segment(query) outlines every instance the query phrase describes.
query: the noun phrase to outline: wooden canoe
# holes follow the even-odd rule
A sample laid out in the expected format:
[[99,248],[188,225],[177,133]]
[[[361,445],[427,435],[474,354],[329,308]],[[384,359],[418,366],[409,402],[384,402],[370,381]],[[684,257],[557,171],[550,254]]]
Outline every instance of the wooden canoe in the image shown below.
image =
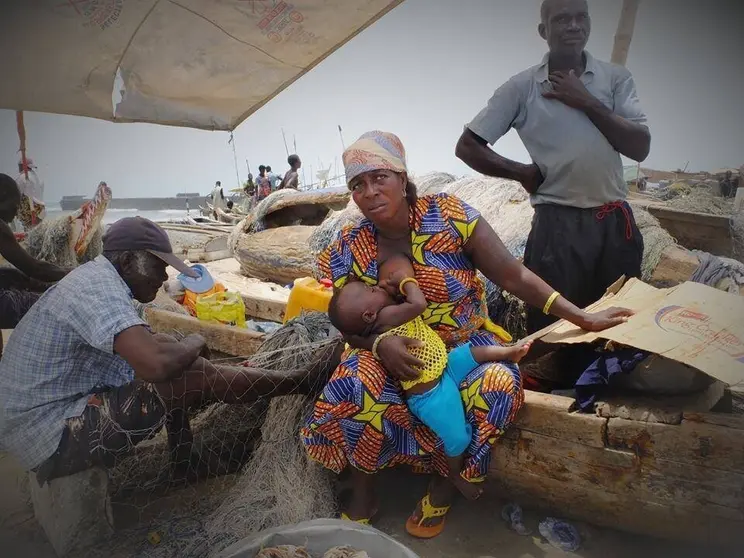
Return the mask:
[[680,210],[661,203],[649,202],[633,199],[633,204],[643,207],[658,220],[661,226],[682,246],[690,250],[702,250],[719,256],[730,257],[735,257],[735,245],[732,236],[731,215],[716,215]]
[[173,252],[181,258],[193,263],[220,260],[231,256],[231,252],[228,246],[229,231],[216,226],[179,224],[171,223],[160,223],[161,227],[166,231],[173,247]]
[[[596,414],[581,414],[573,411],[573,398],[526,391],[524,406],[514,424],[494,448],[489,478],[491,483],[499,487],[499,497],[506,495],[523,504],[547,509],[560,516],[632,532],[676,540],[727,546],[740,544],[740,534],[744,529],[744,415],[701,411],[692,399],[658,400],[639,398],[628,404],[605,403],[598,405]],[[178,329],[185,332],[198,331],[205,335],[213,348],[235,355],[244,355],[259,342],[258,334],[221,332],[222,326],[206,326],[192,318],[178,317]],[[172,327],[175,318],[162,319],[162,312],[154,312],[147,317],[156,330]]]

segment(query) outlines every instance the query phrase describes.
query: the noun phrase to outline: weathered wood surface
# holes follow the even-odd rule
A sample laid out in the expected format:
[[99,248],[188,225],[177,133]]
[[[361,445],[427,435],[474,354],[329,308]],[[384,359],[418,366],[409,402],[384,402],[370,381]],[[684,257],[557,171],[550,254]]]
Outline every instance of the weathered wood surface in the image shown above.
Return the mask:
[[729,546],[738,544],[744,524],[744,417],[711,413],[681,412],[680,424],[665,424],[569,413],[571,399],[526,391],[525,405],[514,425],[494,447],[489,479],[508,494],[523,503],[550,509],[563,516],[629,531],[667,538]]
[[[281,285],[246,276],[241,273],[240,263],[235,259],[231,257],[204,264],[214,280],[223,284],[227,290],[239,293],[243,299],[246,309],[246,317],[266,321],[283,322],[284,314],[290,291]],[[169,276],[174,279],[179,273],[169,267]]]
[[646,208],[650,214],[657,218],[661,226],[665,229],[685,248],[705,251],[720,256],[730,257],[734,256],[734,245],[732,237],[730,222],[730,216],[715,215],[679,210],[655,203],[649,203]]
[[171,312],[154,308],[148,308],[145,313],[146,319],[151,328],[157,333],[168,333],[176,331],[185,335],[196,333],[201,334],[206,340],[208,347],[212,350],[238,357],[247,356],[254,354],[263,341],[264,335],[248,329],[201,321],[191,316],[178,314]]
[[242,271],[245,275],[282,284],[287,284],[300,277],[313,276],[314,259],[308,247],[308,241],[316,226],[287,226],[254,233],[241,235],[237,243],[234,247],[234,257],[240,262]]

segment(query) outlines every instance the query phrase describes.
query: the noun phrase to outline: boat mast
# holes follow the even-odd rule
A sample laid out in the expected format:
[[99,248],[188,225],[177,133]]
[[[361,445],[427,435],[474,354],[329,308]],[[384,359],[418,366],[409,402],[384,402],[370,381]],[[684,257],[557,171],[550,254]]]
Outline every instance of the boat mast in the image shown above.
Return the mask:
[[612,63],[624,66],[626,65],[629,50],[632,39],[636,17],[640,0],[623,0],[622,8],[620,18],[614,40],[614,45],[611,58]]

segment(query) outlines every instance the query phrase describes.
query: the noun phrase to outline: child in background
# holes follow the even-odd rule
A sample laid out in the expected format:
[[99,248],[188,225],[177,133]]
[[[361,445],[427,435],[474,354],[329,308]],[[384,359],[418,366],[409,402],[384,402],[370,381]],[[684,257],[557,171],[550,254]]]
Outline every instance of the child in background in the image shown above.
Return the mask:
[[[465,480],[461,475],[465,452],[472,438],[472,427],[466,421],[463,402],[460,396],[459,385],[469,373],[483,363],[506,360],[519,362],[529,350],[529,344],[509,347],[493,346],[473,346],[469,343],[455,348],[448,354],[443,341],[420,317],[427,307],[427,302],[415,279],[412,264],[404,254],[389,257],[380,267],[380,284],[374,287],[358,281],[349,282],[334,294],[329,306],[329,317],[333,325],[343,334],[361,336],[378,335],[373,352],[380,339],[392,335],[405,336],[421,342],[419,347],[411,347],[411,354],[423,362],[420,378],[410,381],[401,381],[411,412],[442,439],[447,460],[450,480],[465,497],[472,500],[478,498],[482,491],[480,487]],[[404,298],[398,303],[395,298],[399,293]]]

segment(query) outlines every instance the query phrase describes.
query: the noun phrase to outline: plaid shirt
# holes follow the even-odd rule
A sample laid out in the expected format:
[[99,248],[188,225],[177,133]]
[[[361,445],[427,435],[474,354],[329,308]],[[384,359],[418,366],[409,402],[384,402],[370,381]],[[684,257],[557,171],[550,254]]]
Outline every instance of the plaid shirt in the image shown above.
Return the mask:
[[133,304],[132,293],[113,266],[105,257],[99,256],[95,260],[78,267],[45,293],[18,324],[10,338],[0,363],[0,444],[29,469],[37,468],[58,449],[66,419],[82,415],[90,394],[106,386],[115,387],[134,381],[134,371],[128,363],[113,353],[114,337],[126,328],[146,324],[138,315]]

